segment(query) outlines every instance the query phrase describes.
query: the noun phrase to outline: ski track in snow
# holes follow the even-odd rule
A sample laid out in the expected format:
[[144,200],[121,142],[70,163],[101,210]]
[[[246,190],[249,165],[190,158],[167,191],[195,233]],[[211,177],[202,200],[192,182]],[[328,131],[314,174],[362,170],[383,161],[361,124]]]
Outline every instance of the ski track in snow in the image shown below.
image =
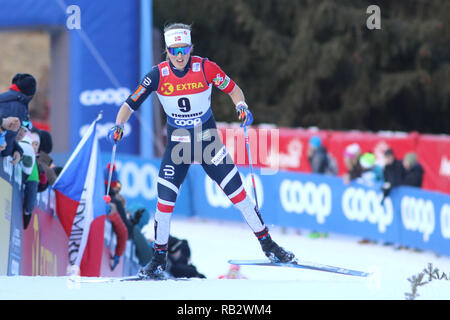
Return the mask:
[[[372,272],[372,276],[365,278],[355,277],[311,270],[249,266],[241,266],[241,273],[249,279],[216,279],[219,275],[227,273],[229,266],[228,259],[260,259],[265,258],[250,228],[245,223],[190,219],[173,219],[171,231],[174,236],[188,240],[191,248],[192,261],[208,279],[194,279],[190,281],[158,281],[91,283],[78,283],[76,278],[38,276],[34,277],[18,276],[0,276],[0,299],[79,300],[110,300],[152,299],[165,300],[334,300],[358,300],[405,300],[405,293],[411,293],[411,284],[408,279],[422,271],[430,263],[441,271],[450,274],[450,257],[438,256],[432,252],[413,252],[406,250],[396,250],[391,246],[384,246],[380,244],[357,244],[359,238],[330,233],[328,238],[312,239],[308,237],[309,231],[302,231],[300,235],[293,230],[283,230],[279,227],[269,226],[273,238],[278,244],[295,253],[298,258],[312,262]],[[419,299],[450,299],[450,280],[436,280],[418,288]],[[153,221],[144,230],[149,233],[153,227]]]

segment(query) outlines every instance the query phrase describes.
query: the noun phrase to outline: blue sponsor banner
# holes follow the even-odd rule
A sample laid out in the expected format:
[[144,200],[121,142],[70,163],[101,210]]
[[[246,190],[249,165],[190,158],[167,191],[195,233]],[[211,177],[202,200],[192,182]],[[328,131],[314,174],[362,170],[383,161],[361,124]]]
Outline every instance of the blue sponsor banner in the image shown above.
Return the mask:
[[399,238],[403,244],[425,249],[430,248],[438,252],[450,254],[450,196],[445,194],[434,192],[425,192],[415,188],[407,187],[400,187],[394,195],[396,212],[401,222],[402,227],[399,233]]
[[[417,188],[407,187],[395,188],[382,204],[383,193],[380,189],[370,188],[357,183],[344,184],[341,178],[321,175],[287,172],[279,172],[273,175],[255,175],[261,214],[266,224],[340,233],[353,235],[384,242],[391,242],[421,249],[426,249],[445,254],[450,254],[450,195],[425,191]],[[188,175],[195,183],[191,183],[195,188],[192,193],[193,214],[205,218],[210,218],[242,221],[242,217],[217,185],[205,175],[201,167],[192,166]],[[253,198],[250,169],[241,167],[239,171],[243,179],[247,194]]]
[[[383,193],[380,189],[372,188],[356,183],[345,184],[341,178],[321,175],[279,171],[272,175],[262,175],[258,169],[255,178],[258,201],[263,219],[269,227],[273,225],[354,235],[382,242],[389,242],[450,255],[450,195],[408,187],[400,187],[393,189],[390,195],[382,203]],[[218,185],[207,176],[200,165],[192,164],[181,188],[174,210],[174,216],[195,216],[211,219],[243,221],[242,215],[232,204]],[[122,193],[127,199],[129,204],[136,202],[142,203],[153,213],[156,207],[157,195],[157,181],[160,159],[146,160],[135,156],[121,155],[116,158],[117,169],[122,188]],[[250,170],[244,166],[238,168],[248,195],[253,198],[253,189]],[[103,155],[104,168],[110,160],[110,155]]]

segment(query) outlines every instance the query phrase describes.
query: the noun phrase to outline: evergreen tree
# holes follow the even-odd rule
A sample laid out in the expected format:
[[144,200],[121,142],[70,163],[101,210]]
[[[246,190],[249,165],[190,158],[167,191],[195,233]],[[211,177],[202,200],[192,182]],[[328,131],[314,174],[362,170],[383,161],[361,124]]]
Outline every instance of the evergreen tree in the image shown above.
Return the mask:
[[[155,26],[162,29],[165,24],[172,22],[181,22],[193,25],[194,54],[209,57],[220,65],[243,89],[250,107],[254,112],[256,123],[268,122],[283,126],[299,127],[316,126],[323,129],[397,130],[436,133],[450,133],[450,28],[447,15],[450,10],[450,2],[446,0],[408,0],[402,1],[344,0],[229,0],[220,2],[199,0],[184,1],[168,0],[156,0],[154,4]],[[235,111],[226,95],[213,94],[213,107],[217,121],[236,121]],[[381,8],[381,30],[370,30],[366,27],[367,7],[374,4]]]

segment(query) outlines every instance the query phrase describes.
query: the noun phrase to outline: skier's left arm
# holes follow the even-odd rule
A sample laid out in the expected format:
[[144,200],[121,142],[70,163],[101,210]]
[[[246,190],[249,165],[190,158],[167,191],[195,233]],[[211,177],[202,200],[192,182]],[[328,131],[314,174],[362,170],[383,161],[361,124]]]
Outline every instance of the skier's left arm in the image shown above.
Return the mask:
[[239,86],[215,63],[206,59],[204,65],[205,75],[208,82],[212,83],[220,90],[228,94],[235,105],[239,120],[243,120],[242,121],[241,127],[250,125],[253,121],[253,117],[245,101],[245,97],[243,92]]

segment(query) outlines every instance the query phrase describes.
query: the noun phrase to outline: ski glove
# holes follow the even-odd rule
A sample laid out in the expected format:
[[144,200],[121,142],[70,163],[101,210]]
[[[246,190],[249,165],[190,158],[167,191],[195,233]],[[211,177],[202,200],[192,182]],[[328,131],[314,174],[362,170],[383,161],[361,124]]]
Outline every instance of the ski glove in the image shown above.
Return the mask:
[[122,124],[116,124],[109,130],[108,135],[108,139],[112,144],[116,144],[117,143],[122,139],[123,135],[124,125]]
[[120,261],[120,256],[114,255],[114,257],[112,257],[111,270],[111,271],[115,271],[114,270],[119,263]]
[[238,115],[238,119],[242,121],[240,127],[245,127],[251,125],[253,121],[253,116],[248,107],[246,103],[242,101],[243,102],[239,102],[236,106],[236,111]]

